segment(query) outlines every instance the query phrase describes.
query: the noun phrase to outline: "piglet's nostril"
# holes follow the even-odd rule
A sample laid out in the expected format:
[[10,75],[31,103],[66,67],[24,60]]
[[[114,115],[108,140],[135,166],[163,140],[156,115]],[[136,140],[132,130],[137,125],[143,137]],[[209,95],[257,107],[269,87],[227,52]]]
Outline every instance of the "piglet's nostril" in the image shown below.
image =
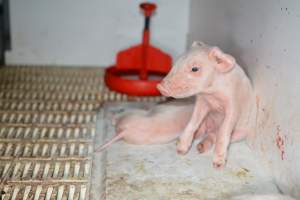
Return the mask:
[[159,86],[160,85],[165,86],[167,84],[168,80],[164,79],[160,82]]

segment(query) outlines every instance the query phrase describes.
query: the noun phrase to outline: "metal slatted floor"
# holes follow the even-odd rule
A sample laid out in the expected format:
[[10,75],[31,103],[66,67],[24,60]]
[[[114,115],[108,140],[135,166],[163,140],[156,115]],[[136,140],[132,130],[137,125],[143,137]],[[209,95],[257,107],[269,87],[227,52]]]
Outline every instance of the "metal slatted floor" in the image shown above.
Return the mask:
[[130,100],[147,101],[156,101],[161,98],[136,98],[114,93],[105,88],[103,82],[103,70],[96,68],[33,67],[27,66],[13,66],[0,68],[0,195],[2,200],[23,200],[32,199],[37,200],[41,199],[50,200],[55,199],[82,200],[89,199],[90,186],[92,174],[94,141],[96,131],[97,113],[104,101],[126,101]]

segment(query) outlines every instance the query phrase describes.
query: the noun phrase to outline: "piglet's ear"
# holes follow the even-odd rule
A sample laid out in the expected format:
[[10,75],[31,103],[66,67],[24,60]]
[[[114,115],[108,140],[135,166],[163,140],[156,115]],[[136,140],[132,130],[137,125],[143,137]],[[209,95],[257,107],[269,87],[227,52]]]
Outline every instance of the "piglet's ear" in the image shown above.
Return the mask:
[[236,63],[234,58],[230,55],[226,54],[223,52],[217,47],[214,47],[210,49],[208,53],[208,57],[211,61],[215,61],[217,63],[216,68],[216,69],[222,73],[225,73],[231,71],[234,67]]
[[201,41],[194,41],[191,46],[192,48],[195,47],[199,47],[206,46],[204,45],[206,44]]

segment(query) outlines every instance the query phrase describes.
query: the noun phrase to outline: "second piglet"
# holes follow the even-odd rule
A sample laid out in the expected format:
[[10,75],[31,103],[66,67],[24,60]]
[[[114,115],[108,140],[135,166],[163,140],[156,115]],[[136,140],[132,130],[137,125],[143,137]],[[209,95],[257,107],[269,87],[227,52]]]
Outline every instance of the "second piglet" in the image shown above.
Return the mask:
[[217,47],[212,47],[200,42],[194,42],[190,50],[180,58],[170,72],[158,86],[158,88],[163,95],[176,98],[183,98],[195,95],[196,101],[192,116],[183,132],[180,136],[177,145],[177,152],[181,154],[187,153],[193,141],[195,132],[203,134],[204,138],[198,145],[199,152],[205,152],[213,145],[215,145],[214,151],[213,164],[215,168],[221,168],[225,165],[230,142],[241,140],[254,131],[254,94],[250,81],[240,66],[238,65],[233,57],[225,53]]

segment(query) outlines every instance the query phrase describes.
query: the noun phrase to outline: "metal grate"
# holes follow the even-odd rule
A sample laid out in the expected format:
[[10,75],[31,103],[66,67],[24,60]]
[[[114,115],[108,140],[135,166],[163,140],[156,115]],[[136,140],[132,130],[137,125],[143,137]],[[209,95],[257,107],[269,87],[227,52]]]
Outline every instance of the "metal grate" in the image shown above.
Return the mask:
[[112,92],[105,88],[103,82],[103,70],[96,68],[37,67],[21,66],[0,68],[0,196],[0,200],[23,200],[32,199],[37,200],[41,199],[50,200],[54,199],[81,200],[89,199],[89,194],[93,161],[92,153],[96,130],[97,112],[104,101],[126,101],[130,100],[145,101],[159,101],[163,99],[159,97],[144,98],[130,97]]
[[90,184],[92,163],[93,140],[95,133],[96,111],[100,108],[103,97],[101,93],[103,86],[101,77],[102,71],[98,69],[83,69],[23,67],[11,67],[1,69],[0,83],[0,169],[2,200],[51,199],[78,199],[83,200],[88,198]]

